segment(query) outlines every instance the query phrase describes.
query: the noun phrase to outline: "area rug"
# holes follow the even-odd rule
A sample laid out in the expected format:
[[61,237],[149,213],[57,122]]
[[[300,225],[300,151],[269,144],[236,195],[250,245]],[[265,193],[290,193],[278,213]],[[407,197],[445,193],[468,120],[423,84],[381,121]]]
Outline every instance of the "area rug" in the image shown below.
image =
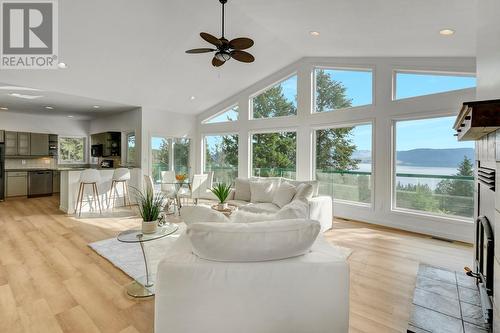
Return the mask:
[[[133,279],[137,279],[145,275],[145,266],[140,244],[136,243],[125,243],[118,241],[115,236],[114,238],[107,239],[88,244],[88,246],[111,263]],[[144,246],[153,282],[154,281],[158,265],[162,258],[167,254],[169,249],[180,235],[185,229],[185,225],[181,224],[178,231],[173,234],[156,240],[145,242]]]
[[440,332],[447,333],[488,333],[488,328],[483,319],[480,299],[478,290],[474,279],[465,275],[464,272],[456,272],[423,264],[420,264],[417,279],[409,325],[407,332],[412,333]]

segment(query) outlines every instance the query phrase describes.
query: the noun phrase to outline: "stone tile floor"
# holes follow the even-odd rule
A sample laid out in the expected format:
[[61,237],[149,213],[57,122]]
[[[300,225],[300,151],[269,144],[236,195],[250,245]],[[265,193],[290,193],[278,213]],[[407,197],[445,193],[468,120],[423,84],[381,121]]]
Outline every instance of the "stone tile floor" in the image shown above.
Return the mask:
[[482,311],[480,305],[479,292],[475,283],[475,279],[467,276],[463,273],[459,272],[454,272],[430,266],[424,264],[420,264],[417,279],[413,302],[412,312],[407,332],[412,333],[487,333],[488,331],[483,321]]

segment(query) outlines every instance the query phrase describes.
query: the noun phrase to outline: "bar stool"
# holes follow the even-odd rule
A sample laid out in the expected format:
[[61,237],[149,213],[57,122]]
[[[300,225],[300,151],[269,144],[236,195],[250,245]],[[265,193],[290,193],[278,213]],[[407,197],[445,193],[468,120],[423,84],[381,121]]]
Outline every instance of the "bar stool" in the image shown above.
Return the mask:
[[127,206],[127,200],[128,202],[128,206],[131,206],[129,194],[128,183],[131,177],[130,170],[126,168],[119,168],[114,170],[111,186],[111,192],[108,198],[108,208],[110,205],[112,199],[114,208],[115,204],[116,194],[117,188],[117,184],[121,183],[123,191],[123,198],[124,206]]
[[[93,198],[94,203],[97,202],[99,209],[101,215],[102,211],[99,197],[98,188],[98,183],[100,183],[100,175],[98,171],[94,169],[86,169],[81,172],[79,181],[80,185],[76,204],[75,213],[78,212],[78,205],[80,205],[80,209],[78,215],[80,218],[83,202],[83,198],[85,191],[85,185],[92,185],[93,196],[92,200]],[[92,207],[92,202],[89,201],[90,206]]]

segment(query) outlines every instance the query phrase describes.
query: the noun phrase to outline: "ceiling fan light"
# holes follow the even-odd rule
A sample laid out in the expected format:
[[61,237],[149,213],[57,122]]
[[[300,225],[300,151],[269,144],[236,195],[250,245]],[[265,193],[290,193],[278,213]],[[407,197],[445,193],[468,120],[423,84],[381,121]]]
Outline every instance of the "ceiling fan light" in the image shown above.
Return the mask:
[[218,52],[215,54],[215,58],[219,60],[224,62],[230,59],[231,58],[230,54],[229,54],[225,52]]

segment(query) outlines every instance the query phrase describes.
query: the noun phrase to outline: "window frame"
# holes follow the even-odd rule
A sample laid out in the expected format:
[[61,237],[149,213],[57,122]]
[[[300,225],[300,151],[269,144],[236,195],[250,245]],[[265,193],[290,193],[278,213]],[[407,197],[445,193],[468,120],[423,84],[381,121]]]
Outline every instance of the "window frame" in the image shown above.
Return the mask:
[[391,177],[390,203],[391,201],[390,209],[391,213],[406,215],[420,216],[426,218],[441,219],[454,222],[464,222],[474,224],[474,218],[469,218],[451,215],[442,214],[397,207],[396,187],[397,169],[396,171],[397,153],[397,128],[396,124],[399,122],[421,120],[434,119],[452,117],[456,117],[456,112],[449,111],[441,114],[425,115],[417,115],[417,114],[391,118],[391,138],[390,142],[391,146],[391,174],[390,179]]
[[442,76],[465,77],[472,77],[477,79],[477,73],[464,72],[442,71],[405,69],[397,68],[392,70],[392,86],[391,101],[393,102],[410,100],[423,97],[449,93],[457,92],[470,89],[475,89],[476,87],[456,89],[447,91],[428,94],[408,97],[402,98],[396,98],[397,94],[397,74],[400,73],[404,74],[427,75]]
[[202,133],[201,136],[201,148],[202,146],[201,157],[202,167],[201,169],[204,174],[209,172],[206,169],[206,152],[207,148],[206,143],[206,137],[209,136],[218,136],[223,137],[221,136],[236,135],[238,138],[238,158],[237,173],[239,178],[240,163],[240,159],[239,157],[241,140],[240,139],[240,133],[238,132],[224,132],[222,133]]
[[[341,112],[344,111],[360,109],[364,109],[376,106],[376,90],[375,86],[376,82],[376,73],[375,66],[362,66],[358,67],[350,66],[320,65],[316,65],[312,67],[311,74],[312,81],[311,96],[311,114],[315,115],[320,114],[326,114],[339,111]],[[316,69],[333,70],[352,71],[365,72],[369,72],[372,74],[371,79],[371,90],[372,100],[370,104],[366,104],[344,108],[336,109],[324,112],[316,112]]]
[[[89,154],[87,153],[88,147],[87,143],[88,139],[87,136],[78,135],[74,136],[70,135],[59,135],[58,138],[58,153],[57,160],[58,164],[63,164],[67,165],[74,164],[86,164],[88,160],[88,156]],[[61,140],[63,139],[83,139],[83,160],[62,160],[61,149]]]
[[[257,91],[249,95],[248,100],[248,120],[257,120],[277,119],[296,118],[298,115],[298,99],[299,83],[298,79],[299,79],[298,71],[294,71],[289,74],[285,76],[280,79],[275,81],[264,88]],[[280,84],[284,82],[293,77],[293,76],[297,76],[297,84],[296,88],[297,94],[297,113],[294,115],[288,115],[276,117],[262,118],[254,118],[254,107],[253,102],[254,98],[264,93],[275,86]]]
[[274,133],[289,132],[293,132],[296,134],[295,145],[295,171],[297,174],[298,166],[298,154],[299,150],[298,145],[298,139],[299,129],[296,127],[287,127],[283,128],[271,128],[251,130],[248,131],[248,172],[249,178],[253,177],[253,136],[256,134],[267,134]]
[[149,169],[148,167],[149,176],[153,177],[153,159],[152,138],[161,138],[171,140],[169,146],[171,148],[171,152],[169,158],[169,166],[168,171],[175,171],[174,141],[172,140],[179,139],[189,139],[190,141],[189,150],[190,148],[189,155],[189,162],[188,169],[191,174],[193,169],[192,164],[193,141],[192,137],[187,135],[183,136],[178,136],[166,135],[155,133],[151,133],[149,136],[148,145]]
[[[208,124],[208,125],[224,123],[235,123],[239,121],[240,120],[239,103],[235,103],[210,116],[202,121],[201,124]],[[210,123],[210,119],[211,120],[223,114],[228,111],[232,110],[232,109],[236,107],[238,108],[238,117],[237,119],[233,121],[229,121],[227,120],[214,123]]]
[[320,130],[340,128],[361,126],[366,125],[371,125],[371,171],[370,184],[372,189],[371,194],[370,203],[365,203],[339,199],[335,199],[332,195],[332,202],[351,206],[355,206],[369,208],[373,211],[375,210],[375,179],[376,167],[374,150],[375,146],[375,120],[360,120],[355,122],[343,123],[336,123],[317,126],[311,126],[312,136],[312,166],[310,178],[316,181],[316,155],[317,157],[316,142],[317,139],[316,132]]

